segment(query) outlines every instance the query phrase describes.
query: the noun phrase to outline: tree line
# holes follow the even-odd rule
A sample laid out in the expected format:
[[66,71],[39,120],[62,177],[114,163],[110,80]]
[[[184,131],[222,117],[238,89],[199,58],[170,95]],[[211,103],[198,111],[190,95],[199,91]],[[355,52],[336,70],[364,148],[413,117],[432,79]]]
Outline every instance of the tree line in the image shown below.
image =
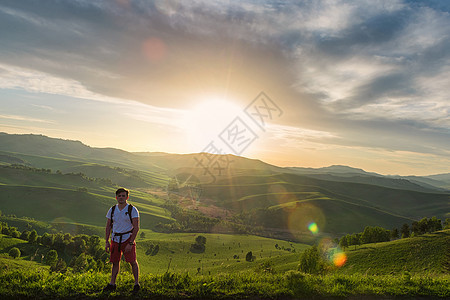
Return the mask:
[[[114,186],[118,185],[114,183],[113,182],[110,178],[104,178],[90,177],[88,176],[84,173],[80,172],[76,173],[72,172],[67,173],[63,173],[59,170],[55,170],[55,174],[59,175],[70,176],[76,176],[88,181],[94,182],[105,185],[110,186]],[[52,174],[52,170],[47,168],[37,168],[24,165],[20,164],[12,164],[10,165],[2,166],[3,168],[16,169],[28,171],[37,173],[41,173]]]
[[348,235],[343,236],[337,241],[340,247],[344,249],[347,247],[354,245],[356,249],[357,244],[358,245],[371,243],[384,242],[401,238],[406,238],[437,231],[444,229],[450,229],[450,220],[448,217],[442,225],[442,220],[434,216],[428,220],[427,216],[419,221],[414,221],[410,226],[406,223],[399,229],[395,228],[391,230],[376,226],[375,227],[369,226],[365,227],[364,231],[360,233],[346,234]]
[[[105,251],[100,237],[96,235],[91,236],[83,234],[73,236],[69,233],[54,233],[56,234],[45,233],[39,236],[35,230],[25,230],[21,232],[15,227],[11,226],[4,222],[0,222],[0,232],[5,235],[24,240],[31,244],[36,246],[36,250],[35,254],[29,253],[31,260],[36,260],[40,257],[40,261],[49,265],[52,271],[66,272],[67,266],[72,267],[74,272],[82,272],[90,270],[99,271],[109,271],[108,255]],[[22,254],[18,248],[14,247],[8,253],[15,258],[20,257]],[[68,265],[59,255],[67,257],[72,257]],[[45,247],[44,254],[38,254],[39,246]]]

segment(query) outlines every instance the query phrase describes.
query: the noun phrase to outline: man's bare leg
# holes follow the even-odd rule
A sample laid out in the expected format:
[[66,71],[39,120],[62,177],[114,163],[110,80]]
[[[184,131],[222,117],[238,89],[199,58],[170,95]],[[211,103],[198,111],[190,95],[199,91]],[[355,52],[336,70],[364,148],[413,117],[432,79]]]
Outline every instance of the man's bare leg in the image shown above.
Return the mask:
[[112,264],[111,279],[110,283],[111,285],[115,285],[116,279],[120,269],[120,261],[118,262],[113,262]]
[[135,285],[139,284],[139,266],[137,262],[138,261],[133,261],[135,262],[131,262],[130,264],[132,268],[132,272],[135,280]]

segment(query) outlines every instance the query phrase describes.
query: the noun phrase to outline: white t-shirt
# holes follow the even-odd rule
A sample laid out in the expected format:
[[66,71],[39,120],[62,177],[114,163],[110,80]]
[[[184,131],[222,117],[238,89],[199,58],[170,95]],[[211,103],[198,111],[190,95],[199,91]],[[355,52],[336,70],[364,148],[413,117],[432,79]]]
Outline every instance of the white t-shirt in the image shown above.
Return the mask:
[[[130,220],[128,214],[128,203],[121,211],[117,204],[114,211],[113,220],[113,226],[111,235],[113,241],[119,243],[120,239],[120,236],[114,236],[114,233],[120,233],[127,232],[133,229],[132,223],[131,225]],[[136,207],[134,205],[131,212],[132,218],[139,218],[139,213]],[[122,242],[126,241],[131,235],[131,233],[122,235]],[[106,217],[111,220],[111,212],[112,208],[110,208],[107,213]]]

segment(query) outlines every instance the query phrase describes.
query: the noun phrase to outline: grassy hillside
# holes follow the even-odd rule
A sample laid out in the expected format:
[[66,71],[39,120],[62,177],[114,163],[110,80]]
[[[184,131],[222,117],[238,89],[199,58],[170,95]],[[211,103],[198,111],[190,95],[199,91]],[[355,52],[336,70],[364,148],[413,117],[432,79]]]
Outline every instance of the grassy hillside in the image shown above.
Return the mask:
[[[98,233],[105,224],[105,216],[108,209],[115,204],[114,193],[117,187],[104,181],[86,177],[79,174],[60,174],[51,173],[37,169],[5,166],[0,166],[0,190],[3,196],[0,209],[5,214],[12,214],[22,217],[30,217],[34,219],[50,223],[54,229],[70,232],[89,233]],[[142,216],[140,225],[144,228],[153,228],[158,223],[174,222],[169,212],[159,206],[165,202],[159,198],[138,190],[132,190],[130,196],[130,202],[138,208]]]
[[[262,264],[273,266],[275,272],[297,268],[299,253],[309,246],[304,244],[300,244],[248,235],[202,234],[206,239],[205,251],[198,253],[189,251],[198,234],[189,234],[185,233],[173,234],[151,233],[147,231],[147,239],[137,238],[137,253],[142,274],[162,274],[168,271],[174,273],[188,273],[192,275],[210,275],[224,273],[233,273],[248,270],[262,271]],[[11,264],[11,259],[7,254],[12,247],[18,247],[22,253],[21,258],[17,259],[14,268],[18,268],[33,257],[33,262],[41,262],[41,255],[50,251],[48,247],[32,245],[22,240],[0,234],[0,266]],[[254,260],[250,262],[246,261],[246,255],[250,250],[253,254]],[[159,251],[150,253],[149,249],[158,244]],[[71,257],[59,253],[64,257],[70,262]]]
[[[4,164],[21,164],[37,168],[51,169],[54,172],[59,171],[65,174],[70,173],[82,173],[90,177],[108,179],[113,183],[122,186],[126,186],[130,188],[143,187],[166,187],[169,178],[161,172],[153,172],[149,170],[143,171],[139,171],[132,169],[125,165],[109,162],[104,165],[87,161],[83,157],[68,159],[58,158],[43,156],[28,155],[16,153],[4,152],[0,152],[0,162],[3,160]],[[21,161],[20,163],[16,161]]]
[[206,199],[212,203],[235,212],[242,212],[249,217],[248,222],[257,225],[262,225],[268,228],[278,228],[301,231],[307,231],[307,225],[311,222],[318,223],[320,230],[329,233],[357,232],[362,231],[365,226],[381,226],[387,228],[399,227],[405,223],[410,224],[414,219],[435,215],[443,219],[449,210],[450,194],[434,193],[426,193],[394,189],[390,189],[364,184],[330,182],[297,175],[279,174],[277,175],[265,175],[232,177],[217,184],[203,185],[202,198]]
[[[428,193],[406,190],[394,189],[365,184],[327,181],[291,174],[279,174],[275,175],[241,176],[231,177],[214,184],[203,186],[203,197],[217,200],[217,205],[250,209],[276,205],[282,203],[309,199],[314,192],[332,199],[337,199],[358,205],[370,207],[407,218],[419,219],[426,216],[436,216],[443,219],[450,210],[450,193]],[[267,195],[266,199],[259,197],[256,202],[252,197],[256,195]],[[248,201],[248,205],[243,206]]]
[[35,220],[29,217],[24,217],[20,218],[14,217],[9,217],[5,215],[1,215],[3,216],[0,216],[0,222],[4,222],[8,224],[9,226],[16,227],[21,232],[25,230],[36,230],[36,232],[40,235],[41,235],[46,232],[50,232],[51,230],[51,226],[49,223]]
[[[142,240],[138,242],[139,261],[141,266],[141,274],[140,278],[142,289],[137,296],[142,298],[181,299],[213,299],[217,298],[236,299],[250,298],[255,299],[327,299],[347,297],[358,299],[392,299],[398,297],[406,299],[415,299],[422,297],[445,298],[450,296],[449,275],[430,272],[422,273],[423,269],[411,269],[410,273],[391,271],[390,266],[395,265],[395,255],[386,259],[382,256],[366,255],[371,258],[357,258],[349,252],[348,264],[338,271],[318,276],[306,274],[295,271],[299,255],[280,250],[273,250],[272,244],[277,241],[249,236],[221,235],[206,235],[206,251],[198,254],[184,252],[196,235],[155,235],[150,240]],[[46,249],[33,250],[28,255],[26,248],[32,246],[22,241],[0,235],[0,297],[12,298],[43,299],[51,298],[66,299],[95,299],[109,297],[100,291],[109,280],[109,273],[88,272],[78,273],[68,272],[64,274],[47,272],[48,267],[38,263]],[[118,278],[118,290],[111,297],[130,297],[133,282],[132,275],[123,267]],[[371,262],[377,262],[380,274],[392,273],[388,275],[372,275],[367,270],[361,269],[364,273],[353,272],[350,276],[346,274],[346,267],[356,270],[361,264],[365,265]],[[249,248],[257,258],[251,262],[229,257],[240,250],[245,254]],[[12,246],[18,246],[25,254],[21,259],[11,259],[4,252]],[[158,243],[160,250],[156,255],[146,255],[141,248],[148,243]],[[442,237],[437,234],[426,236],[431,241],[421,248],[438,245]],[[427,253],[415,251],[417,261],[417,265],[428,259]],[[289,246],[299,250],[304,245],[278,244],[284,247]],[[376,250],[383,253],[386,244]],[[413,241],[412,246],[417,239],[405,239]],[[28,261],[33,254],[33,261]]]
[[60,174],[50,173],[43,171],[39,171],[35,169],[29,169],[17,167],[16,168],[5,166],[0,166],[0,183],[4,185],[17,185],[40,186],[44,187],[46,186],[58,188],[70,188],[74,189],[81,188],[86,188],[91,191],[94,191],[98,193],[106,193],[110,194],[114,187],[112,184],[104,184],[107,182],[101,182],[87,179],[79,174]]
[[107,148],[96,148],[90,147],[78,141],[67,140],[47,137],[42,135],[27,134],[23,135],[0,133],[0,151],[20,153],[29,155],[64,159],[71,160],[79,160],[87,162],[93,162],[101,164],[112,164],[116,166],[141,169],[143,168],[161,171],[160,167],[156,166],[150,162],[140,159],[140,157],[131,153],[119,149]]
[[[40,264],[41,260],[41,254],[45,253],[49,250],[45,247],[32,245],[25,241],[20,239],[10,237],[6,235],[0,234],[0,269],[5,269],[40,268],[44,265]],[[8,255],[8,251],[15,246],[20,250],[21,254],[20,258],[13,259]]]
[[[113,196],[106,196],[89,192],[82,192],[74,190],[59,188],[28,186],[20,185],[12,186],[0,185],[0,192],[2,195],[2,202],[0,209],[6,214],[14,214],[18,216],[27,216],[35,219],[52,223],[57,222],[61,222],[69,224],[74,223],[100,226],[104,226],[106,213],[109,208],[116,203]],[[144,228],[152,228],[159,222],[165,223],[173,221],[168,212],[161,208],[153,205],[147,199],[136,198],[137,202],[131,197],[130,202],[134,204],[140,211],[141,215],[141,226]],[[114,195],[113,190],[111,195]]]
[[[204,275],[224,273],[232,273],[250,269],[261,269],[261,264],[268,263],[274,267],[278,271],[290,269],[293,263],[295,269],[298,263],[299,253],[309,246],[308,245],[248,235],[206,234],[200,234],[206,238],[206,244],[205,251],[201,253],[192,253],[189,248],[195,241],[195,239],[199,234],[193,234],[183,233],[171,234],[151,233],[149,238],[143,239],[138,239],[137,247],[137,251],[142,269],[144,273],[161,274],[168,271],[177,273],[202,274]],[[156,255],[146,254],[151,244],[158,245],[160,250]],[[256,259],[251,262],[245,260],[246,254],[251,250]],[[285,249],[289,248],[290,251],[282,250],[281,247]],[[277,243],[280,249],[274,248]]]
[[389,242],[362,245],[353,250],[353,246],[348,248],[346,252],[348,258],[346,263],[337,273],[350,274],[358,273],[369,274],[401,274],[406,271],[413,273],[418,273],[449,274],[449,269],[443,266],[450,266],[450,230],[446,230],[411,238],[407,238]]
[[[52,169],[51,173],[30,173],[0,167],[0,183],[3,189],[9,189],[9,199],[13,199],[12,188],[21,186],[29,192],[15,190],[20,196],[18,204],[5,202],[0,205],[0,210],[21,216],[31,213],[34,218],[40,213],[24,207],[30,203],[43,201],[52,218],[63,217],[68,222],[93,226],[99,226],[100,221],[89,221],[94,216],[84,217],[79,205],[92,202],[101,212],[106,206],[106,198],[111,200],[116,184],[132,188],[131,202],[141,208],[145,226],[159,222],[171,222],[168,212],[160,208],[164,203],[164,189],[168,184],[170,177],[182,171],[191,172],[202,180],[202,191],[197,210],[208,215],[231,219],[237,215],[248,225],[258,229],[262,224],[267,231],[273,229],[290,233],[304,231],[307,224],[314,221],[318,224],[321,233],[341,234],[361,231],[366,226],[380,226],[391,229],[424,217],[436,216],[445,220],[450,210],[450,192],[423,192],[409,190],[414,185],[399,179],[389,181],[397,188],[386,188],[388,178],[377,179],[378,184],[373,184],[324,180],[291,173],[292,170],[269,165],[263,162],[230,155],[220,157],[230,162],[231,167],[214,183],[198,165],[197,160],[204,158],[201,154],[130,153],[122,150],[93,148],[76,141],[69,141],[33,135],[14,135],[0,134],[0,162],[4,165],[15,163],[23,164],[37,168]],[[368,175],[363,171],[341,166],[322,169],[322,171],[343,174],[347,181],[352,179],[344,174],[357,170],[359,175]],[[82,201],[77,204],[75,190],[87,190]],[[71,208],[58,211],[53,208],[66,204]],[[30,194],[30,188],[38,189],[37,198]],[[50,216],[43,212],[42,220],[49,221]],[[54,174],[55,170],[72,175]],[[65,202],[57,202],[57,199],[70,199]],[[44,206],[33,206],[37,210]]]

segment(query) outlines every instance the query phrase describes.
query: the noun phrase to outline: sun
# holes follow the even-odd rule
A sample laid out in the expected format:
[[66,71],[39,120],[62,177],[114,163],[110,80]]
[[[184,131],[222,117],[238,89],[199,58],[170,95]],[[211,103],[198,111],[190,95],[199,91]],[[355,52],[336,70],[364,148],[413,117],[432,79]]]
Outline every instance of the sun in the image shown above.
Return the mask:
[[191,109],[187,111],[185,116],[182,122],[183,130],[189,143],[189,148],[196,152],[200,152],[212,141],[216,140],[219,135],[233,120],[235,118],[242,113],[242,109],[232,101],[226,100],[219,98],[211,98],[200,102]]

